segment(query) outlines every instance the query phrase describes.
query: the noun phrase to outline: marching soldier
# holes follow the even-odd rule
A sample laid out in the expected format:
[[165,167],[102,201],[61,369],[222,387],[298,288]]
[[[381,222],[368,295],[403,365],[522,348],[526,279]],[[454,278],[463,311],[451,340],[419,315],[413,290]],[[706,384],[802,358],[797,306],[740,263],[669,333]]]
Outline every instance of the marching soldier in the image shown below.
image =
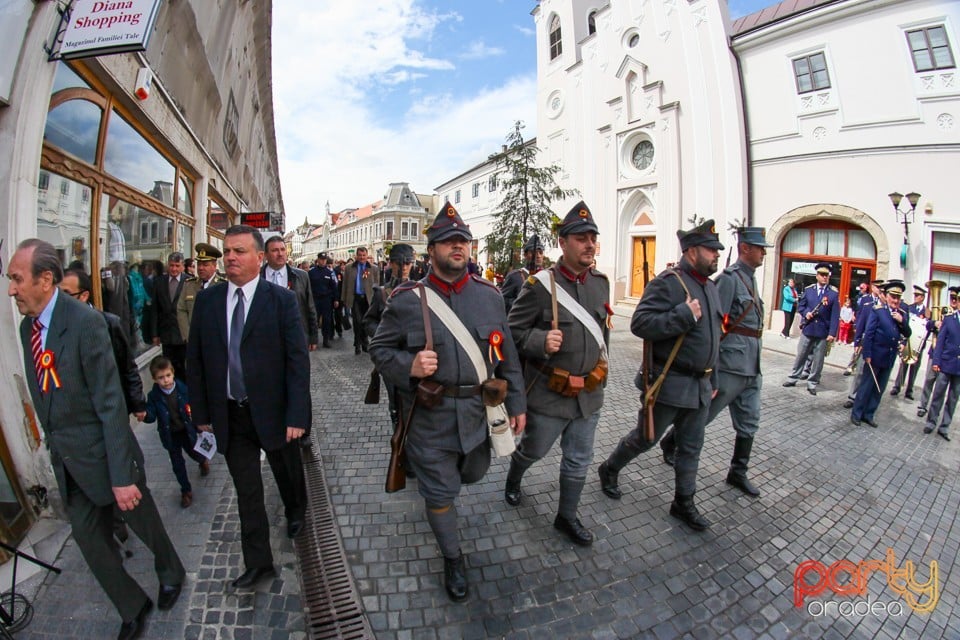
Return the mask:
[[[913,389],[921,364],[922,354],[918,352],[916,362],[909,363],[902,361],[894,385],[890,392],[890,396],[897,396],[902,388],[905,387],[904,398],[913,401]],[[914,284],[914,302],[905,306],[907,313],[912,316],[926,319],[928,314],[924,303],[928,290]]]
[[308,273],[317,316],[320,320],[323,348],[331,348],[330,342],[333,338],[335,329],[334,320],[335,311],[339,304],[340,289],[337,275],[329,263],[326,254],[319,253],[314,267],[310,269]]
[[[763,330],[763,302],[758,293],[755,271],[763,262],[767,248],[773,247],[765,241],[765,229],[761,227],[743,227],[738,229],[738,261],[726,269],[716,280],[721,305],[724,312],[724,334],[721,338],[718,371],[718,393],[711,403],[705,424],[709,424],[728,405],[736,436],[734,451],[726,482],[754,498],[761,493],[747,478],[748,465],[755,435],[759,427],[760,397],[762,378],[760,367],[761,341]],[[664,459],[673,462],[675,446],[674,435],[672,430],[662,438],[660,445],[664,452]]]
[[544,247],[538,236],[534,233],[526,242],[523,247],[524,265],[520,268],[511,271],[505,278],[501,286],[501,292],[503,296],[506,309],[508,315],[521,290],[523,285],[529,275],[535,274],[543,268]]
[[[518,356],[509,332],[501,295],[495,286],[479,277],[468,275],[467,266],[472,234],[452,205],[447,202],[427,231],[431,271],[421,283],[408,282],[394,290],[370,346],[371,358],[385,379],[396,386],[403,407],[412,407],[406,440],[406,458],[418,480],[418,490],[425,503],[428,520],[444,559],[444,585],[450,599],[462,602],[468,595],[465,561],[460,546],[455,502],[462,485],[481,480],[490,463],[486,410],[481,395],[482,384],[494,375],[507,381],[505,405],[514,434],[522,433],[525,423],[526,404]],[[481,379],[466,349],[492,354]],[[420,295],[441,299],[427,311],[432,335],[428,341]],[[446,323],[457,319],[473,344],[461,344]],[[432,341],[432,350],[425,347]]]
[[807,390],[812,396],[817,394],[816,388],[820,381],[828,343],[833,342],[836,338],[839,326],[839,313],[840,307],[837,289],[828,283],[832,272],[832,265],[827,262],[821,262],[816,265],[816,274],[817,282],[806,287],[799,301],[798,309],[801,320],[802,335],[799,340],[797,354],[791,374],[783,384],[784,387],[794,387],[802,376],[805,363],[812,353],[813,358],[807,383]]
[[[375,335],[386,307],[388,298],[396,287],[409,280],[409,276],[413,263],[415,254],[412,246],[408,244],[396,244],[391,247],[389,254],[390,272],[393,279],[385,286],[375,286],[369,308],[363,320],[366,326],[367,335],[371,337]],[[387,380],[386,385],[389,404],[389,412],[392,424],[396,428],[399,417],[399,408],[394,385]]]
[[694,503],[696,479],[706,420],[712,399],[717,394],[717,376],[714,370],[718,359],[723,311],[715,283],[708,277],[717,271],[719,254],[723,250],[712,219],[693,229],[677,232],[683,255],[677,267],[663,272],[653,279],[646,288],[631,320],[631,332],[644,339],[644,363],[650,367],[636,376],[641,390],[659,387],[659,394],[648,397],[647,401],[653,402],[653,437],[649,438],[646,411],[641,407],[638,425],[621,440],[616,449],[598,469],[602,490],[609,498],[618,499],[623,495],[618,485],[618,473],[632,460],[652,447],[672,423],[675,427],[676,455],[675,465],[675,497],[669,513],[699,531],[709,528],[710,522],[700,514]]
[[[593,536],[578,519],[577,510],[593,453],[595,432],[604,398],[610,325],[609,284],[607,277],[591,268],[596,250],[598,229],[586,204],[581,201],[572,208],[558,229],[562,258],[553,267],[528,277],[509,315],[509,324],[518,350],[525,359],[525,381],[527,390],[528,422],[517,450],[513,453],[505,487],[505,501],[513,507],[521,503],[521,480],[526,470],[549,451],[559,437],[562,453],[559,482],[560,491],[559,504],[554,526],[576,544],[587,547],[593,543]],[[542,257],[542,248],[536,235],[527,242],[534,256]],[[535,269],[536,263],[527,263]]]
[[864,371],[851,414],[851,422],[858,427],[863,422],[876,429],[875,415],[893,367],[897,360],[901,338],[910,338],[911,330],[906,313],[900,307],[900,300],[904,290],[904,282],[897,280],[890,280],[883,287],[886,298],[886,305],[871,312],[861,343]]
[[207,243],[198,243],[195,247],[196,255],[195,259],[197,275],[195,279],[188,280],[184,283],[176,308],[178,324],[183,340],[187,342],[195,298],[200,291],[225,280],[217,272],[217,262],[222,256],[222,252],[216,247]]
[[[937,376],[923,433],[930,434],[935,428],[939,436],[950,442],[949,428],[960,393],[960,314],[953,313],[942,318],[939,329],[936,346],[931,353],[931,367]],[[949,287],[951,305],[955,306],[960,287]]]

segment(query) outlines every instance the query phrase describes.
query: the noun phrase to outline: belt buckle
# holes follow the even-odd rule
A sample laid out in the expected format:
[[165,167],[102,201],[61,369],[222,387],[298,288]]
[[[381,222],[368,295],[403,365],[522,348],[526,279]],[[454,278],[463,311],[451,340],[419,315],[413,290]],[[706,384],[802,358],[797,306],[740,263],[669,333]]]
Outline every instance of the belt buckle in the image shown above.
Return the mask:
[[702,377],[706,377],[713,373],[713,368],[708,368],[704,370],[703,375]]

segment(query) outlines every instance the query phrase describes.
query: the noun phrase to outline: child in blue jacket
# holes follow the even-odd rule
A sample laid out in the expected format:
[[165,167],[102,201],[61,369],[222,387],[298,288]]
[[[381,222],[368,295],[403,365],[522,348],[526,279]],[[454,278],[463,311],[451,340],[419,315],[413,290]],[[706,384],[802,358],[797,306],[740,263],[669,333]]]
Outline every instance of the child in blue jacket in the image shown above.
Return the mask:
[[197,438],[197,432],[192,421],[187,387],[182,381],[175,378],[173,365],[167,357],[157,356],[150,362],[150,371],[155,384],[147,396],[147,411],[144,423],[157,422],[157,429],[162,444],[169,454],[173,470],[181,488],[181,507],[186,508],[192,504],[192,488],[188,478],[185,463],[182,452],[186,452],[194,460],[199,463],[201,477],[209,474],[209,461],[194,449]]

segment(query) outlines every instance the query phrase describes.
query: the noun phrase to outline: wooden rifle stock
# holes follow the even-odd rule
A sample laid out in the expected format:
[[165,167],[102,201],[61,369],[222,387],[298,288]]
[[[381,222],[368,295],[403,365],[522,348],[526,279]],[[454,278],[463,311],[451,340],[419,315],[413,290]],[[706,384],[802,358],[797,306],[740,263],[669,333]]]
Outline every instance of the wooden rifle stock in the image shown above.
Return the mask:
[[364,404],[378,404],[380,399],[380,375],[378,369],[374,368],[370,374],[370,378],[364,399]]
[[653,346],[652,341],[645,339],[643,342],[643,381],[644,385],[643,394],[644,428],[644,434],[647,442],[655,442],[654,408],[655,402],[650,393],[652,382],[652,356]]
[[385,492],[392,493],[404,489],[406,485],[406,473],[404,468],[406,464],[405,449],[405,443],[411,418],[416,406],[416,398],[405,418],[402,411],[398,411],[398,421],[390,441],[391,451],[387,471],[385,486]]

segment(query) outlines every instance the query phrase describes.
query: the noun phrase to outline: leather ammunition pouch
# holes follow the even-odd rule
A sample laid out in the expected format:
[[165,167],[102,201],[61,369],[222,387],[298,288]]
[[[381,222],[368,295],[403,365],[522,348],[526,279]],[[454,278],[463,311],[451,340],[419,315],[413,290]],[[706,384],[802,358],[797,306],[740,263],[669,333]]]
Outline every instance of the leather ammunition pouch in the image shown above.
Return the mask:
[[505,400],[507,393],[507,381],[503,379],[491,378],[481,383],[481,394],[484,406],[493,407],[502,404]]
[[552,391],[566,397],[575,397],[582,391],[592,392],[603,383],[607,374],[607,362],[602,360],[585,376],[573,375],[568,371],[558,367],[551,367],[544,365],[533,365],[539,370],[548,376],[547,387]]
[[420,405],[428,409],[434,408],[442,402],[444,395],[444,387],[438,381],[423,379],[418,384],[416,391],[417,400]]
[[605,360],[601,360],[597,364],[588,374],[585,378],[584,383],[584,390],[589,393],[594,391],[597,388],[603,384],[608,374],[608,364]]

